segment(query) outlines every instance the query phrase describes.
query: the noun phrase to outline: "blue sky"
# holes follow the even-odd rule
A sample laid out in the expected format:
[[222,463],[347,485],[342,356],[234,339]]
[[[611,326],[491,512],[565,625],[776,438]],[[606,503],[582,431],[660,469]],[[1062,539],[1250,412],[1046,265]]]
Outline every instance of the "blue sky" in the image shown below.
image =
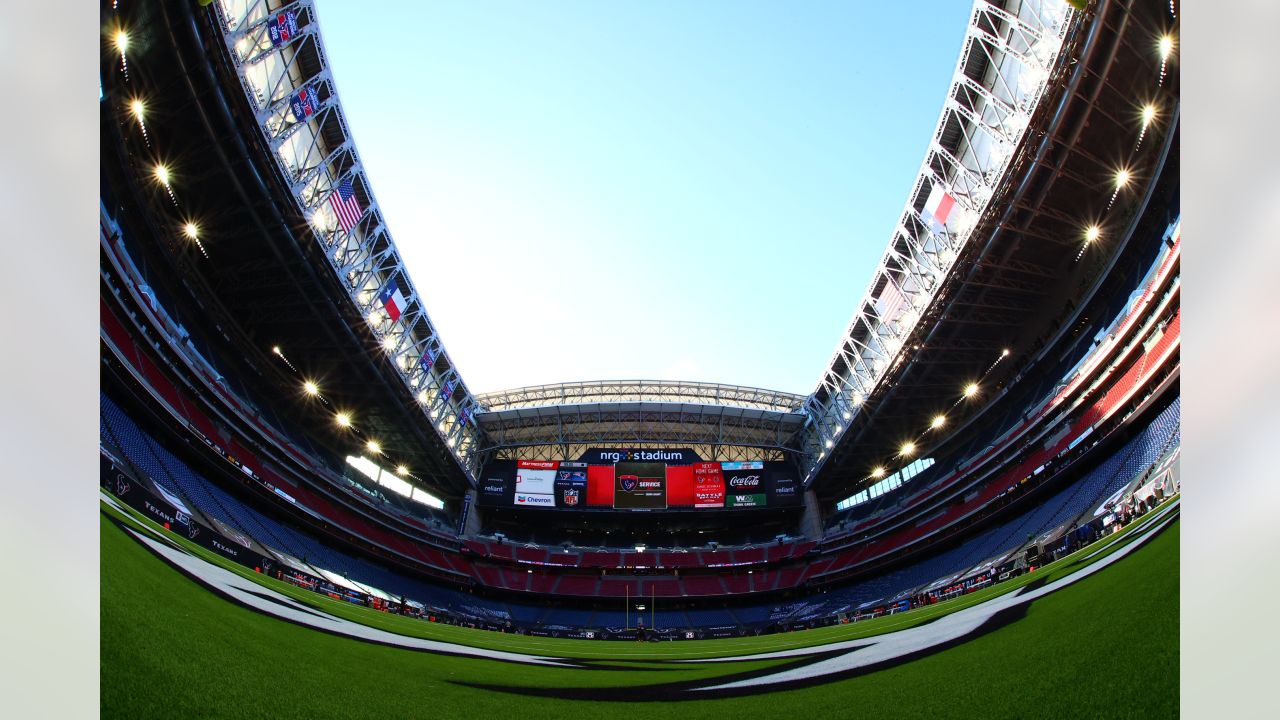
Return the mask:
[[884,3],[858,2],[322,2],[318,12],[334,77],[373,190],[421,297],[469,387],[475,392],[570,380],[649,378],[722,382],[804,393],[814,389],[888,241],[937,121],[963,38],[969,2]]

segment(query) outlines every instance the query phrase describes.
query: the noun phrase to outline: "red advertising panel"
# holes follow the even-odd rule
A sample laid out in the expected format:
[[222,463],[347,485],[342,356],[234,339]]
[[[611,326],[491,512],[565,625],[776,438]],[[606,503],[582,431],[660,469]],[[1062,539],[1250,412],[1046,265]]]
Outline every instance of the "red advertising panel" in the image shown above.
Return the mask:
[[587,471],[587,504],[591,506],[603,506],[612,507],[614,502],[614,465],[589,465]]
[[688,507],[695,505],[693,467],[689,465],[668,465],[666,471],[668,506]]
[[694,508],[720,508],[725,506],[725,484],[720,462],[701,462],[692,465],[693,481]]

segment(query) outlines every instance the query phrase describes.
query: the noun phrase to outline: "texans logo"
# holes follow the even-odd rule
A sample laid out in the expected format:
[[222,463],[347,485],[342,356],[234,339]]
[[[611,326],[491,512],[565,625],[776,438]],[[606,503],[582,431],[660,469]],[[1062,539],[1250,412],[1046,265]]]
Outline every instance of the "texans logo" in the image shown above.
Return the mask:
[[634,492],[638,485],[638,476],[620,476],[620,485],[623,490],[627,492]]

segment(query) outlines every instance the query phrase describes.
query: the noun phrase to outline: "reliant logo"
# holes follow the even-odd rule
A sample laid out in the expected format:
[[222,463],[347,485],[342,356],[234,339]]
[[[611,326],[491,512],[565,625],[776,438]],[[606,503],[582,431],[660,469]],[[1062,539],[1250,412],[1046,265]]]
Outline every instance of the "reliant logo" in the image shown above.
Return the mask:
[[505,484],[498,482],[492,482],[486,484],[483,488],[483,492],[487,494],[504,494],[505,490]]

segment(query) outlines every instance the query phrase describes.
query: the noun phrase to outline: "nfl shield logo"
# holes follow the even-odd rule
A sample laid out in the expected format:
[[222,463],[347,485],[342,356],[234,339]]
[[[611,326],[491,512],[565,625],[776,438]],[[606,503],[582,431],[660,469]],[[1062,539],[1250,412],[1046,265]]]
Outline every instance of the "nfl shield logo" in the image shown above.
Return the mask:
[[638,477],[633,475],[620,476],[620,484],[623,490],[627,492],[634,492],[638,485]]
[[578,504],[579,496],[579,491],[576,489],[566,489],[563,496],[564,504],[567,506],[575,506]]

